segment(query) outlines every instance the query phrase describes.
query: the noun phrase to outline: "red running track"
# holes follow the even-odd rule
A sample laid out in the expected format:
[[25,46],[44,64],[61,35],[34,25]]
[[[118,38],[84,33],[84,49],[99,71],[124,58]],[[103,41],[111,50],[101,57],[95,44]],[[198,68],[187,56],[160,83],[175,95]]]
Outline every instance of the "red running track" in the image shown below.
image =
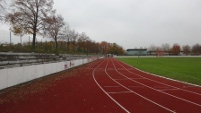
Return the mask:
[[[27,99],[17,99],[6,102],[0,104],[0,113],[28,113],[86,113],[125,113],[123,112],[132,113],[201,113],[201,87],[167,79],[154,75],[149,74],[138,70],[113,58],[108,58],[106,59],[102,59],[77,69],[77,73],[73,76],[64,78],[57,81],[52,85],[48,87],[45,91],[38,92],[34,94],[27,94],[23,96]],[[0,101],[4,96],[0,96]]]

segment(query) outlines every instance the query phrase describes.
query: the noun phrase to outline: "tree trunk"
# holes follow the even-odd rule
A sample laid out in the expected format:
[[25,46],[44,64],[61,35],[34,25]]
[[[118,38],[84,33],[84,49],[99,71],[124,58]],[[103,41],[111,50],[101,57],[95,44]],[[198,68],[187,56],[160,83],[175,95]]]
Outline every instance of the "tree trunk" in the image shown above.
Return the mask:
[[76,42],[74,40],[74,55],[76,52]]
[[58,54],[58,48],[57,37],[55,35],[55,53]]
[[69,52],[69,45],[70,43],[69,38],[68,36],[67,45],[67,52]]
[[36,39],[36,35],[37,34],[33,33],[33,38],[32,45],[32,49],[35,50],[35,45]]

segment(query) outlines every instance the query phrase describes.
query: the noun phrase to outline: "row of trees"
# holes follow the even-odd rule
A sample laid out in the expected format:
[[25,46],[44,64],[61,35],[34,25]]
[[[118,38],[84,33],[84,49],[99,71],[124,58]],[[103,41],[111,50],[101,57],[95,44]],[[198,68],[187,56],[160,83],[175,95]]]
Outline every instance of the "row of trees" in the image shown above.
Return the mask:
[[[58,52],[60,53],[77,54],[110,54],[121,55],[125,53],[124,49],[122,47],[115,43],[109,43],[105,41],[104,41],[100,43],[93,41],[89,40],[85,41],[81,40],[81,37],[79,37],[76,41],[72,40],[71,40],[68,42],[60,40],[58,42]],[[0,44],[0,52],[5,52],[9,51],[18,52],[33,52],[32,48],[31,50],[31,46],[30,42],[26,42],[22,44],[21,43],[15,44],[9,45],[11,44]],[[36,45],[35,52],[44,53],[53,53],[55,50],[54,42],[52,41],[40,42],[36,41]]]
[[[91,40],[86,34],[87,33],[79,33],[74,30],[70,29],[69,25],[65,22],[63,17],[60,15],[56,14],[56,10],[52,8],[54,3],[53,0],[13,0],[10,7],[11,11],[5,16],[5,21],[9,23],[11,25],[11,29],[10,30],[16,35],[22,36],[26,34],[30,34],[34,37],[33,38],[31,46],[34,52],[37,48],[41,51],[52,51],[52,45],[54,45],[54,52],[58,53],[60,52],[77,53],[75,52],[90,53],[100,53],[104,54],[108,53],[117,54],[123,54],[124,52],[123,48],[117,44],[115,43],[109,44],[111,43],[105,42],[98,43],[96,42]],[[43,37],[48,37],[54,40],[53,41],[45,42],[36,42],[36,38],[38,34],[39,35]],[[20,45],[22,49],[24,46],[26,49],[24,50],[27,50],[27,43],[26,43],[22,45]],[[6,48],[6,46],[1,46],[2,48]],[[0,2],[1,4],[4,2],[1,2],[2,0]],[[0,5],[0,7],[3,6],[3,5]],[[0,9],[4,9],[3,7]]]
[[148,51],[153,52],[153,51],[156,52],[157,55],[162,55],[167,54],[178,55],[182,53],[186,55],[201,55],[201,46],[200,44],[196,44],[192,46],[186,45],[181,46],[178,44],[173,44],[172,47],[168,44],[166,43],[167,44],[163,44],[159,47],[160,46],[151,45],[148,49]]

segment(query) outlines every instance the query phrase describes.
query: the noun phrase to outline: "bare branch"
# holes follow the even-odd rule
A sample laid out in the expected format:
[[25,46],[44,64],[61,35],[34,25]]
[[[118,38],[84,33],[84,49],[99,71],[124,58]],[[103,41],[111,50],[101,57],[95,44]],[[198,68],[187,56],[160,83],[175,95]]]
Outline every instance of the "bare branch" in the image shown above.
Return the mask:
[[[14,28],[19,30],[19,28],[21,32],[19,33],[25,34],[32,34],[33,36],[33,41],[32,45],[34,49],[35,48],[35,44],[36,34],[42,34],[44,29],[43,28],[44,17],[45,19],[47,15],[50,15],[47,13],[51,13],[55,10],[52,10],[53,4],[53,0],[15,0],[12,5],[13,11],[9,14],[6,17],[11,24],[12,25],[12,29],[14,29]],[[18,34],[18,32],[15,33],[17,34]],[[13,31],[15,32],[15,30]]]

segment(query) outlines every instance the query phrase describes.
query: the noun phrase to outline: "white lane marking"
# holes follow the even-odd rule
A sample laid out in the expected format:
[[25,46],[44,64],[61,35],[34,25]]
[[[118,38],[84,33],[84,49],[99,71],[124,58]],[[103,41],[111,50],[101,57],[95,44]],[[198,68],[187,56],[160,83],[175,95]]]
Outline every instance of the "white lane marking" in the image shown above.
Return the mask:
[[129,91],[121,91],[119,92],[107,92],[110,94],[122,94],[129,93],[133,93]]
[[[123,78],[125,79],[113,79],[116,80],[120,80],[118,81],[123,80],[129,80],[127,79]],[[129,78],[132,79],[146,79],[144,78]]]
[[[95,78],[95,73],[96,67],[93,71],[92,76],[93,74],[93,78],[95,82],[102,91],[114,102],[121,108],[126,112],[129,113],[131,113],[119,103],[106,92],[100,85]],[[98,66],[99,67],[103,62]]]
[[142,77],[140,78],[130,78],[135,80],[140,79],[146,79]]
[[154,101],[147,98],[132,90],[123,85],[117,81],[112,78],[107,72],[106,68],[107,68],[108,64],[107,65],[105,69],[105,72],[111,80],[112,80],[116,83],[123,87],[129,91],[133,93],[146,100],[164,109],[173,113],[177,113],[176,112],[170,109],[155,102]]
[[128,79],[113,79],[116,80],[121,81],[126,80]]
[[143,88],[145,86],[129,86],[127,87],[134,88]]
[[171,88],[167,86],[153,86],[153,88],[161,89],[166,88]]
[[[140,77],[142,77],[150,81],[161,84],[169,86],[173,88],[179,89],[183,91],[198,95],[200,95],[201,97],[201,94],[199,93],[184,89],[176,87],[177,86],[174,86],[164,83],[150,79],[142,76],[133,72],[129,71],[130,69],[129,70],[124,67],[123,65],[118,62],[117,63],[123,67],[130,73],[134,75],[136,75]],[[173,81],[180,83],[187,84],[197,87],[201,87],[201,86],[189,83],[176,80],[168,78],[154,74],[143,71],[133,67],[135,69],[137,70],[145,73],[148,74],[158,77]],[[133,66],[131,66],[129,65],[124,63],[123,61],[122,63],[131,67]]]
[[174,90],[174,91],[179,89],[161,89],[157,91],[169,91]]
[[197,88],[197,86],[183,86],[183,88],[193,88],[193,87]]
[[[201,107],[201,105],[199,104],[186,99],[172,95],[168,93],[159,91],[158,90],[151,87],[142,83],[129,78],[130,77],[128,77],[121,73],[117,70],[115,71],[117,72],[121,75],[128,79],[129,79],[134,82],[144,86],[153,90],[158,91],[156,92],[161,92],[162,93],[173,97],[186,102],[196,105],[200,107]],[[114,63],[112,62],[114,66],[115,67]],[[179,88],[174,88],[177,89]]]
[[119,87],[121,86],[105,86],[103,87],[112,88]]

